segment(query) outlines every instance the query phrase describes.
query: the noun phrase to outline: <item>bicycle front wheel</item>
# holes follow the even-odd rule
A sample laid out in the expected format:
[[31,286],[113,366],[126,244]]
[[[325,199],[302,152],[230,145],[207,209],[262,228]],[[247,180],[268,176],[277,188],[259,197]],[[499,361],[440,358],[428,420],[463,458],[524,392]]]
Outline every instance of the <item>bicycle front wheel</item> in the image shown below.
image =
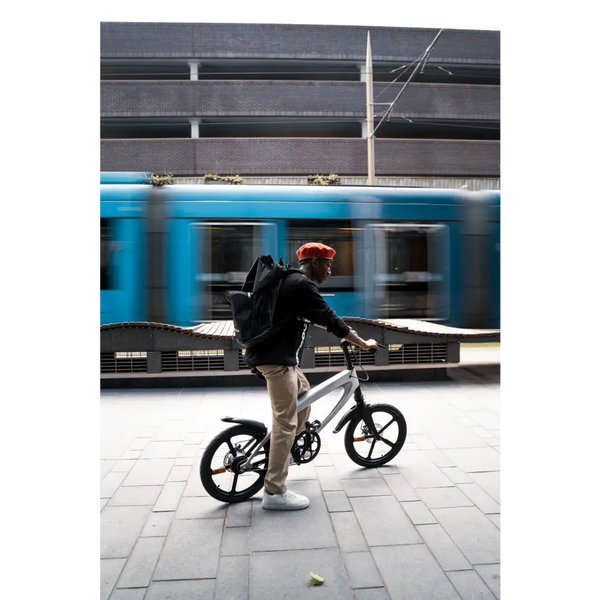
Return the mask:
[[376,404],[366,407],[372,417],[379,440],[359,414],[347,424],[344,441],[347,454],[352,461],[361,466],[369,468],[384,465],[396,456],[400,451],[405,443],[407,432],[407,427],[405,419],[401,411],[392,405],[382,404]]
[[264,433],[253,428],[243,425],[238,425],[222,432],[211,441],[205,450],[200,463],[200,477],[205,490],[214,498],[222,502],[235,503],[249,499],[263,487],[268,464],[269,442],[262,448],[253,461],[251,471],[241,471],[239,467],[252,453],[264,437]]

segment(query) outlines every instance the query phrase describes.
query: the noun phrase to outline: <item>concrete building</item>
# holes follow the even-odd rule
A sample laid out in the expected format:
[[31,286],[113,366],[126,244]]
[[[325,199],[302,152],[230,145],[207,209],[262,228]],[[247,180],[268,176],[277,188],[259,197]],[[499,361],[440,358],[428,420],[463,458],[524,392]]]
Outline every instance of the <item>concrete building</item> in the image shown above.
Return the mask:
[[[424,64],[416,65],[437,36],[439,29],[308,25],[107,22],[101,24],[101,170],[170,173],[183,182],[195,182],[205,174],[238,175],[247,183],[307,183],[307,175],[337,173],[343,185],[367,183],[366,54],[368,31],[372,49],[376,184],[491,189],[500,188],[500,35],[499,31],[443,30]],[[380,119],[393,103],[388,121]]]

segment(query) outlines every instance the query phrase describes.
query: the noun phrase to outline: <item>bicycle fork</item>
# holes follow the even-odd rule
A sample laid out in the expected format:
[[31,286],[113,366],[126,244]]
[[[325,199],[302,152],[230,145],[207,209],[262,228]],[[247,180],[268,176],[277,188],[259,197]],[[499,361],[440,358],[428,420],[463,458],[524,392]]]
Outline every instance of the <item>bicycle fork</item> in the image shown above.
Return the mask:
[[[374,422],[369,407],[370,405],[366,403],[365,398],[360,387],[359,387],[354,391],[355,404],[342,418],[333,431],[333,433],[339,433],[345,425],[358,415],[364,422],[367,427],[373,434],[374,440],[379,440],[381,439]],[[364,441],[359,439],[355,441]]]

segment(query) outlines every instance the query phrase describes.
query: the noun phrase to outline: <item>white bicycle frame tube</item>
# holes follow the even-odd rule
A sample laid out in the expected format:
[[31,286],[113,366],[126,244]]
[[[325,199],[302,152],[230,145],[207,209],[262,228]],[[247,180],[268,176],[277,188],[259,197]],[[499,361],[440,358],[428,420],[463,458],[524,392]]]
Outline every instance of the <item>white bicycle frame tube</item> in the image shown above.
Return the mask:
[[[355,367],[350,370],[345,370],[338,373],[300,396],[297,402],[297,411],[299,412],[306,408],[325,396],[339,389],[343,390],[339,400],[331,411],[316,430],[317,432],[323,429],[340,411],[354,393],[359,385],[359,381],[356,375]],[[270,439],[271,435],[270,429],[248,459],[241,467],[241,471],[250,470],[252,462],[258,453]]]

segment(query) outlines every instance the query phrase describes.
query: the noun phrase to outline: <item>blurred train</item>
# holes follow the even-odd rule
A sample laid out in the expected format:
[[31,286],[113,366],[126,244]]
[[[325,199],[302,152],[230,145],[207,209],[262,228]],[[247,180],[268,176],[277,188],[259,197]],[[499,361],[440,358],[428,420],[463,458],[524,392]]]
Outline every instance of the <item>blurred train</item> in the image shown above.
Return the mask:
[[190,327],[201,322],[231,319],[223,294],[228,289],[239,289],[256,256],[266,253],[297,266],[296,249],[308,241],[322,242],[337,250],[330,278],[319,287],[323,296],[340,316],[419,319],[466,328],[500,328],[500,191],[470,192],[465,190],[360,186],[151,185],[149,173],[101,173],[101,324],[142,320]]

